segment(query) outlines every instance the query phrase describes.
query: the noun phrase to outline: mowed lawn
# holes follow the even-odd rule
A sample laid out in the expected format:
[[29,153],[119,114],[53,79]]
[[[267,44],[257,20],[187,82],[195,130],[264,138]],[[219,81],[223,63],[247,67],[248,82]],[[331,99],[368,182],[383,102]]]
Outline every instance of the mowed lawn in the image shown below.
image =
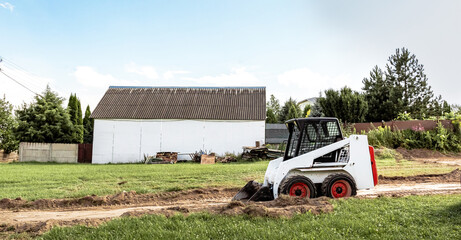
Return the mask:
[[[95,194],[96,195],[105,195],[134,190],[139,193],[144,193],[186,190],[196,188],[219,187],[241,187],[248,181],[253,179],[262,182],[268,161],[252,162],[206,165],[194,163],[162,164],[112,164],[102,165],[80,164],[34,163],[22,163],[0,164],[0,198],[14,198],[19,197],[30,200],[45,198],[72,198]],[[432,173],[446,173],[452,171],[456,167],[437,164],[427,164],[419,162],[403,160],[397,161],[393,158],[377,159],[378,173],[385,176],[405,176]]]
[[105,223],[98,227],[92,227],[76,226],[68,228],[54,228],[42,236],[43,239],[461,239],[461,195],[433,195],[431,196],[413,196],[401,198],[358,199],[332,200],[334,207],[334,211],[326,214],[314,215],[309,213],[297,215],[291,219],[283,218],[264,218],[260,217],[211,215],[205,213],[193,214],[187,217],[179,214],[169,218],[157,215],[149,215],[139,218],[124,217]]
[[248,181],[254,179],[262,182],[268,161],[259,161],[261,162],[203,165],[192,163],[164,164],[112,164],[102,165],[80,164],[34,163],[20,163],[0,164],[0,199],[20,197],[24,199],[31,200],[46,198],[69,198],[80,197],[93,194],[100,195],[105,195],[134,190],[138,193],[177,191],[196,188],[219,187],[241,187]]

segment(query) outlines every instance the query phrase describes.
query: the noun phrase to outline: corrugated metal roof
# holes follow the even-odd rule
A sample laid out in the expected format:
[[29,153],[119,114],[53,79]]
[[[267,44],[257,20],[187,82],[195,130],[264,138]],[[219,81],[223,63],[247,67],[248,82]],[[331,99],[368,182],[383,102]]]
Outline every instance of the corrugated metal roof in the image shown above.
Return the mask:
[[91,118],[100,119],[205,119],[228,120],[265,120],[266,115],[265,102],[265,87],[119,87],[117,86],[109,88],[91,115]]

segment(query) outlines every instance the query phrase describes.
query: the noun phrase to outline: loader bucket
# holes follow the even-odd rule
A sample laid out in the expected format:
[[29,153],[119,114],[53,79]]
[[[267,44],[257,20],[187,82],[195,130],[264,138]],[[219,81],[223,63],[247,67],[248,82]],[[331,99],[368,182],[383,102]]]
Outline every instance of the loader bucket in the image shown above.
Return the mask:
[[261,183],[259,183],[254,181],[250,181],[233,197],[232,201],[266,201],[273,200],[273,196],[272,191],[269,187],[264,186],[263,188]]

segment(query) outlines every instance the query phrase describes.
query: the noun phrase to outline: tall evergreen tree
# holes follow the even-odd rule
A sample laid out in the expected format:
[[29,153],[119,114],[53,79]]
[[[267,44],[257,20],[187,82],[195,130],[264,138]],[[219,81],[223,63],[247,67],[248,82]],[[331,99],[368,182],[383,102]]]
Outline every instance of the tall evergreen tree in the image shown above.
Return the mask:
[[411,114],[413,118],[421,118],[428,115],[428,106],[434,96],[430,86],[428,85],[426,76],[423,65],[419,63],[415,55],[410,53],[408,49],[404,48],[400,49],[396,49],[396,53],[390,56],[386,65],[386,80],[390,82],[394,91],[391,91],[390,98],[394,103],[397,108],[397,113],[407,112]]
[[352,123],[363,122],[367,113],[368,107],[367,103],[364,96],[358,92],[354,91],[347,87],[345,87],[337,91],[330,89],[325,91],[325,97],[321,97],[317,99],[318,102],[321,107],[324,114],[328,117],[335,117],[342,120],[342,121]]
[[73,125],[77,126],[77,131],[76,133],[78,137],[78,143],[82,143],[84,138],[82,113],[80,100],[77,98],[76,94],[71,94],[69,97],[68,105],[67,110],[70,116],[70,119]]
[[364,95],[368,105],[368,112],[366,117],[366,121],[375,122],[379,122],[383,120],[391,120],[395,118],[399,112],[399,107],[401,103],[395,104],[391,99],[391,95],[394,95],[394,90],[391,83],[387,81],[385,75],[381,69],[376,65],[371,72],[369,78],[364,78],[362,82],[364,85],[363,89],[364,91]]
[[82,126],[72,124],[69,114],[62,106],[63,99],[60,97],[47,86],[41,96],[35,96],[34,101],[30,105],[24,104],[16,113],[18,120],[18,127],[16,131],[16,135],[19,141],[26,142],[61,143],[80,143],[79,131],[83,131]]
[[83,119],[84,133],[84,137],[83,142],[86,143],[92,143],[93,141],[94,120],[95,119],[90,118],[91,113],[89,104],[86,109],[84,118]]

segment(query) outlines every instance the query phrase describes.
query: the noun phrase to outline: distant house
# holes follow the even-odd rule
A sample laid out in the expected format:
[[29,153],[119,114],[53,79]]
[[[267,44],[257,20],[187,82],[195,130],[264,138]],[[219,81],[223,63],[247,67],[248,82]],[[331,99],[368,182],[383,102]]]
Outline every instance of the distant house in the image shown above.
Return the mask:
[[136,162],[143,159],[144,154],[153,155],[157,152],[173,151],[185,155],[202,150],[211,151],[221,155],[227,152],[238,153],[242,151],[242,146],[254,146],[257,140],[264,144],[265,134],[265,87],[109,87],[90,117],[95,118],[92,163],[121,163]]
[[312,107],[317,101],[317,97],[312,97],[314,98],[310,98],[302,100],[298,102],[298,106],[299,106],[301,110],[305,110],[303,109],[308,105]]

